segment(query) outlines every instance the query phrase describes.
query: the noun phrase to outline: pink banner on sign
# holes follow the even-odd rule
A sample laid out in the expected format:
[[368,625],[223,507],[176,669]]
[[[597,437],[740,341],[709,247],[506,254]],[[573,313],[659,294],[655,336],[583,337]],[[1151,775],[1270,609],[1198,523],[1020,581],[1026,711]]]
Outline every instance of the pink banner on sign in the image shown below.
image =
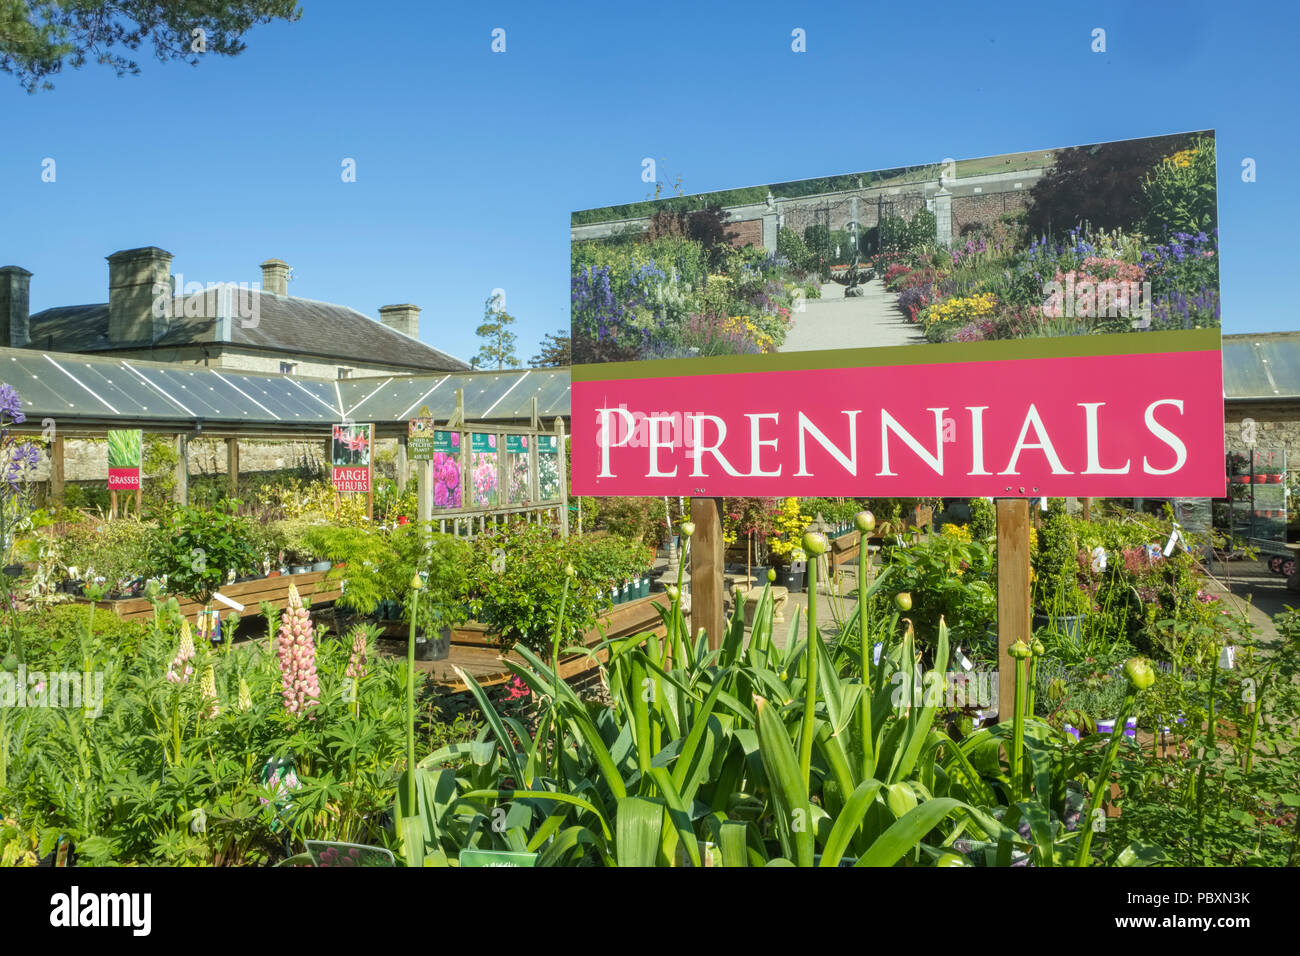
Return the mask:
[[573,493],[582,495],[949,496],[1223,497],[1225,486],[1221,352],[1203,351],[766,372],[573,382]]
[[140,468],[108,468],[108,489],[113,490],[133,490],[141,488]]

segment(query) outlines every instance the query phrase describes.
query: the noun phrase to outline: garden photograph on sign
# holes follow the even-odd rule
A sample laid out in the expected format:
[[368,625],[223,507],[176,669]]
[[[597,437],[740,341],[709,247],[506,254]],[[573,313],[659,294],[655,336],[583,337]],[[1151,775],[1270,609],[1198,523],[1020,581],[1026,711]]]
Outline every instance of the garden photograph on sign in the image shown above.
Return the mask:
[[344,423],[333,426],[331,449],[333,484],[340,492],[368,492],[371,488],[371,459],[373,428],[371,424]]
[[143,450],[143,431],[136,430],[112,430],[108,432],[108,487],[113,490],[135,490],[141,488],[141,473]]
[[732,190],[572,214],[571,259],[575,491],[586,494],[703,494],[1156,495],[1221,496],[1224,492],[1215,134],[1204,131],[995,156]]

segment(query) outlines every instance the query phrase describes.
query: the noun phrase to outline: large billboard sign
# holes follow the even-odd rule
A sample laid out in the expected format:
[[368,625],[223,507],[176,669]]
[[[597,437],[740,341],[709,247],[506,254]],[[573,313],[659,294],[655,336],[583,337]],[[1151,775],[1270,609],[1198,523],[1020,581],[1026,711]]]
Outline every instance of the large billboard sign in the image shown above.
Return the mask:
[[1225,489],[1214,134],[1200,132],[833,177],[577,212],[572,218],[573,488],[577,494],[683,495],[1221,496]]

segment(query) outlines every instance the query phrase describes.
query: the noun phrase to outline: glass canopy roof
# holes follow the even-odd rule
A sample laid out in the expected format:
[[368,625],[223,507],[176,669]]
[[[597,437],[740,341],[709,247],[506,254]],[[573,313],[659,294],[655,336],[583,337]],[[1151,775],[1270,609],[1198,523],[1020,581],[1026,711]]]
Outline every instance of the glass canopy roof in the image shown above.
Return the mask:
[[436,419],[447,419],[454,411],[456,389],[464,389],[466,421],[505,422],[530,419],[532,398],[537,398],[540,417],[569,416],[569,377],[567,368],[360,378],[335,381],[307,380],[276,374],[154,363],[105,356],[42,352],[30,349],[0,349],[0,379],[17,389],[29,421],[51,418],[66,424],[84,423],[181,424],[245,425],[261,430],[317,429],[346,417],[359,422],[395,423],[407,420],[426,404]]
[[1223,337],[1223,367],[1225,396],[1228,400],[1259,399],[1284,399],[1300,397],[1300,331],[1251,335],[1236,335]]

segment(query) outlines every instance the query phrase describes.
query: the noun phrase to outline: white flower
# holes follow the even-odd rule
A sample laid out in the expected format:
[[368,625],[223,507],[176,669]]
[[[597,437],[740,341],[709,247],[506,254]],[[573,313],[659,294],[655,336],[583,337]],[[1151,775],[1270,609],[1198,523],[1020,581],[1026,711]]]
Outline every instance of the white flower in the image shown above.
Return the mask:
[[1092,552],[1091,570],[1095,573],[1100,573],[1106,569],[1107,563],[1104,547],[1098,546]]

